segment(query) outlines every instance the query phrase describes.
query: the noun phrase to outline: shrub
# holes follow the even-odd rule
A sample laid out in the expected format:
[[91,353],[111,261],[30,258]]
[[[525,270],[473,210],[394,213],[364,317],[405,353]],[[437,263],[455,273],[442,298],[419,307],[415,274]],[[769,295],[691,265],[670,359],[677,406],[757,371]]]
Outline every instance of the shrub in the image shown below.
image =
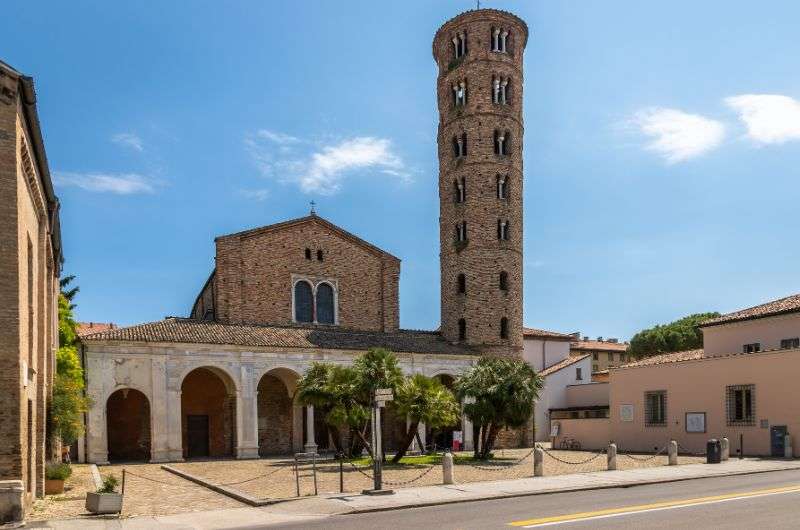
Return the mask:
[[97,491],[97,493],[116,493],[116,489],[118,484],[118,480],[114,475],[108,475],[103,478],[103,482],[101,487]]
[[63,463],[57,464],[47,464],[45,472],[46,479],[51,480],[65,480],[72,475],[72,470],[69,464]]

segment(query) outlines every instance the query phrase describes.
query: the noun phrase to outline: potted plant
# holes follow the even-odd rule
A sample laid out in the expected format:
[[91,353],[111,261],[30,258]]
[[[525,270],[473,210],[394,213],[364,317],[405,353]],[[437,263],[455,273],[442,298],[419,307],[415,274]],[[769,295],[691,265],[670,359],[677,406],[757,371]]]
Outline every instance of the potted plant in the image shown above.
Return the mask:
[[112,475],[108,475],[103,480],[102,486],[95,492],[87,492],[85,508],[89,511],[96,514],[104,514],[121,513],[122,509],[122,494],[116,491],[118,480]]
[[61,463],[57,464],[47,464],[45,471],[45,493],[49,495],[60,494],[64,493],[64,481],[71,475],[72,471],[70,465],[65,463]]

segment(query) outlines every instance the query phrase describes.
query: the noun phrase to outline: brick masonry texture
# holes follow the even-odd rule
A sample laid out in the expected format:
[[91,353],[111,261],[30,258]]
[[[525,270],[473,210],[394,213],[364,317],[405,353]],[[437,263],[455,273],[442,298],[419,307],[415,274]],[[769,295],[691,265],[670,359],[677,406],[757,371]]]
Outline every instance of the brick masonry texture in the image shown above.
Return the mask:
[[[35,495],[42,495],[44,482],[46,407],[51,391],[57,335],[57,277],[60,260],[53,248],[51,219],[57,219],[57,206],[54,198],[45,191],[50,188],[45,155],[41,147],[32,81],[0,61],[0,298],[3,302],[0,308],[0,396],[4,396],[0,403],[0,479],[21,479],[25,486],[25,503],[28,508]],[[8,514],[0,513],[0,523],[5,522]]]
[[[216,320],[224,323],[255,324],[293,324],[292,292],[294,279],[305,277],[315,280],[332,279],[338,294],[338,327],[358,330],[392,332],[399,328],[399,260],[316,216],[312,216],[217,238],[216,270],[213,283]],[[306,249],[310,249],[311,259],[306,259]],[[322,251],[322,261],[317,259],[317,251]]]
[[286,386],[279,378],[269,375],[264,375],[258,385],[258,433],[259,455],[266,455],[291,453],[293,436],[293,406],[292,399]]
[[[450,20],[438,30],[433,43],[433,54],[439,68],[437,91],[440,118],[438,138],[440,170],[439,175],[441,256],[441,310],[442,334],[450,341],[459,341],[459,319],[465,318],[467,331],[466,342],[486,354],[520,355],[523,342],[522,307],[522,261],[523,239],[522,197],[523,185],[522,154],[523,125],[522,120],[523,81],[522,60],[528,27],[517,16],[501,11],[484,9],[464,13]],[[494,104],[492,96],[492,77],[509,78],[510,93],[507,104]],[[507,53],[491,52],[491,36],[493,27],[510,31]],[[494,131],[510,133],[509,153],[503,156],[494,154]],[[468,100],[462,108],[454,106],[452,85],[465,80]],[[468,52],[459,59],[455,58],[452,38],[462,32],[466,34]],[[456,158],[453,152],[453,138],[464,134],[468,140],[466,157]],[[508,199],[497,199],[496,175],[508,175]],[[464,203],[455,203],[454,181],[466,180],[466,197]],[[456,224],[467,222],[467,242],[458,246],[455,241]],[[497,240],[497,220],[508,221],[510,229],[508,241]],[[508,339],[500,339],[500,320],[503,316],[508,319]],[[457,278],[462,272],[466,278],[466,293],[458,293]],[[500,271],[508,273],[508,291],[499,289]]]

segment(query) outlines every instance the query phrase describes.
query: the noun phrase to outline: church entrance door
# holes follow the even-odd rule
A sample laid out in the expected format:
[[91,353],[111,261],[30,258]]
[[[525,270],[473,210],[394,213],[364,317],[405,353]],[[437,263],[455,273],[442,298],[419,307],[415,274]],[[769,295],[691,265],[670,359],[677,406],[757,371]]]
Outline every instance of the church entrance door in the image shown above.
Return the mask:
[[205,457],[209,456],[209,417],[206,415],[187,415],[187,434],[188,450],[188,458]]

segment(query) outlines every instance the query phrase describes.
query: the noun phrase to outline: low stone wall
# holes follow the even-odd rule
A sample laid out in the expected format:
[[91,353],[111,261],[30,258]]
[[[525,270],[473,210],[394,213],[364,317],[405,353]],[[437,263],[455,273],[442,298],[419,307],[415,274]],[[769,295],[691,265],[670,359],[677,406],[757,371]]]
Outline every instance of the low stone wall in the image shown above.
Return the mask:
[[24,503],[23,499],[24,493],[24,488],[22,480],[6,480],[0,482],[0,525],[7,523],[19,522],[23,520],[24,512]]

